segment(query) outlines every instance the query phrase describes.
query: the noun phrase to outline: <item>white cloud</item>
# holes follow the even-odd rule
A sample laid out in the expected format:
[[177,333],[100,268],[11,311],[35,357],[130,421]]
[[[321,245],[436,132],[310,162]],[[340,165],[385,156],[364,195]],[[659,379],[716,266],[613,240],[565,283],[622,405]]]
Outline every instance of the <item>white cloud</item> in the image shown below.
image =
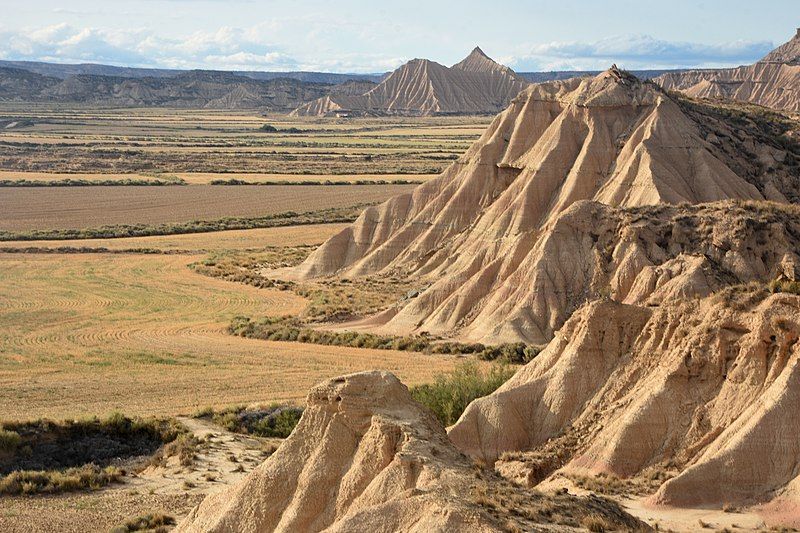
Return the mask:
[[22,60],[34,60],[68,62],[102,62],[132,66],[143,66],[197,68],[262,68],[289,69],[297,67],[297,62],[263,39],[264,32],[254,28],[246,30],[224,26],[213,32],[195,32],[184,38],[165,38],[143,29],[110,30],[94,28],[79,28],[63,23],[45,27],[0,31],[0,57]]
[[737,41],[713,45],[688,42],[675,42],[656,39],[648,35],[623,35],[592,42],[570,41],[556,41],[548,43],[530,45],[522,49],[520,53],[504,58],[507,63],[518,70],[587,70],[607,68],[613,62],[629,68],[665,68],[719,66],[736,66],[753,62],[768,53],[773,47],[772,43],[765,41]]
[[[212,31],[198,31],[182,36],[165,36],[143,28],[114,29],[76,26],[65,23],[39,27],[16,28],[0,27],[0,58],[22,60],[68,62],[93,62],[132,66],[176,68],[199,68],[229,70],[305,70],[372,73],[392,70],[409,58],[378,52],[382,41],[377,28],[359,28],[346,21],[320,21],[305,13],[292,20],[275,18],[244,28],[223,25]],[[601,70],[614,63],[627,68],[658,68],[728,66],[750,63],[767,53],[772,47],[772,43],[760,41],[738,41],[714,45],[659,40],[647,35],[623,35],[592,42],[566,41],[521,45],[512,54],[497,59],[519,71],[552,70]],[[275,42],[291,42],[293,47],[289,52]],[[298,34],[297,25],[303,27],[303,34]],[[352,52],[341,52],[342,47]]]

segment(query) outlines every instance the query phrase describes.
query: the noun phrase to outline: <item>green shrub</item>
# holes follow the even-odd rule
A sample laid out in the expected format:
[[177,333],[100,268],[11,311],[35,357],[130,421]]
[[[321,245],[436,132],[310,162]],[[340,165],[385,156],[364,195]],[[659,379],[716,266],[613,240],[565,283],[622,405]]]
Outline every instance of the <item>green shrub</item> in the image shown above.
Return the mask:
[[266,408],[256,409],[247,409],[242,406],[233,407],[217,412],[208,413],[204,410],[202,417],[210,417],[213,422],[229,431],[263,437],[286,438],[292,432],[302,416],[303,409],[289,405],[273,404]]
[[433,384],[424,384],[412,388],[411,393],[414,399],[432,411],[445,426],[449,426],[456,422],[470,402],[493,392],[510,378],[515,373],[515,369],[504,364],[493,364],[487,371],[481,371],[480,367],[473,360],[458,365],[451,373],[438,375]]
[[250,433],[260,436],[269,437],[285,438],[289,436],[299,421],[302,415],[302,409],[296,408],[281,408],[271,415],[263,418],[252,426]]

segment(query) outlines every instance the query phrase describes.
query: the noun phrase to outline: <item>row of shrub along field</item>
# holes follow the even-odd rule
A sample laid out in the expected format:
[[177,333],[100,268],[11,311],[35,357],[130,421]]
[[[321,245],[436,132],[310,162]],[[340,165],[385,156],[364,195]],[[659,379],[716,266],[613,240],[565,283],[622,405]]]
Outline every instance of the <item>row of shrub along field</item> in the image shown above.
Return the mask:
[[144,253],[184,253],[188,251],[194,254],[214,252],[218,254],[249,250],[256,251],[271,248],[315,247],[346,227],[345,223],[328,223],[324,224],[308,224],[237,230],[222,230],[213,232],[183,233],[134,237],[102,238],[92,239],[0,241],[0,249],[6,253],[28,249],[36,250],[40,253],[66,248],[77,250],[94,250],[116,252],[142,251]]
[[210,220],[196,220],[188,222],[149,224],[126,224],[73,229],[39,229],[23,231],[0,231],[0,242],[19,241],[63,240],[89,240],[204,233],[234,230],[288,227],[307,225],[340,224],[354,221],[363,209],[363,205],[343,208],[334,208],[304,213],[289,212],[259,217],[232,217]]
[[427,335],[402,336],[390,336],[351,331],[329,331],[308,327],[295,317],[266,317],[256,322],[247,317],[236,317],[227,329],[231,334],[243,337],[275,341],[286,341],[324,345],[342,346],[383,350],[393,350],[417,352],[425,354],[474,355],[481,360],[498,360],[509,363],[522,364],[529,362],[540,352],[541,347],[521,343],[511,343],[489,346],[479,343],[464,343],[445,340]]
[[36,186],[143,185],[208,185],[217,183],[226,184],[306,185],[335,184],[373,184],[378,185],[412,183],[421,183],[434,178],[439,174],[329,174],[315,175],[306,173],[292,174],[236,173],[225,172],[207,173],[192,172],[171,174],[161,173],[140,173],[124,174],[79,172],[75,173],[28,172],[0,170],[0,186]]

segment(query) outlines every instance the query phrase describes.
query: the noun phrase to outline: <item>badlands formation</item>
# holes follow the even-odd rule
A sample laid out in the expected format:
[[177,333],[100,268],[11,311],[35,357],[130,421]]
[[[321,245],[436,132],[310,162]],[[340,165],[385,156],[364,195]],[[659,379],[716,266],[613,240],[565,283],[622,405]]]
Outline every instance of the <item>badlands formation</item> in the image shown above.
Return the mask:
[[[418,280],[420,294],[368,321],[376,331],[400,334],[427,333],[489,343],[520,341],[536,344],[548,342],[571,314],[586,301],[610,293],[624,300],[644,269],[668,269],[688,281],[691,271],[711,265],[733,272],[739,281],[767,281],[775,265],[797,248],[777,240],[775,254],[752,258],[734,238],[730,250],[715,247],[718,236],[732,228],[721,219],[702,219],[713,227],[708,234],[692,234],[693,226],[680,224],[687,215],[703,217],[695,211],[660,210],[652,206],[705,203],[727,200],[794,202],[800,200],[799,154],[767,135],[758,124],[745,120],[734,126],[708,106],[675,100],[655,86],[614,68],[596,77],[534,85],[518,96],[468,152],[436,179],[376,207],[369,207],[355,223],[319,247],[300,267],[281,275],[303,278],[393,275]],[[651,213],[663,233],[646,226]],[[638,217],[641,228],[625,225]]]
[[729,99],[752,103],[793,112],[800,112],[800,28],[794,38],[776,49],[753,65],[729,69],[684,71],[664,74],[654,80],[667,90],[679,90],[692,97]]
[[515,96],[530,84],[510,69],[493,61],[477,47],[465,59],[449,68],[438,63],[424,59],[415,59],[401,66],[375,87],[360,96],[331,94],[300,106],[290,114],[296,116],[325,116],[341,114],[354,115],[399,115],[422,116],[437,114],[495,114],[504,109]]
[[368,210],[351,226],[324,244],[300,266],[280,273],[300,278],[397,275],[419,280],[421,292],[359,326],[400,333],[431,333],[483,342],[518,341],[547,344],[543,351],[493,394],[473,402],[447,434],[392,375],[376,372],[342,377],[314,388],[299,426],[278,451],[240,485],[206,500],[178,527],[179,531],[568,531],[576,527],[628,530],[648,529],[605,498],[571,496],[553,487],[607,486],[613,495],[632,495],[648,506],[747,508],[766,524],[800,525],[800,296],[777,289],[800,283],[800,148],[757,119],[730,115],[711,106],[672,96],[613,67],[599,76],[530,86],[510,104],[466,155],[435,180]]
[[620,530],[633,530],[647,527],[610,501],[595,497],[581,498],[564,494],[547,496],[522,489],[473,464],[450,443],[444,429],[432,415],[413,401],[407,389],[392,374],[376,371],[340,377],[315,387],[308,395],[306,411],[294,432],[267,461],[251,473],[239,486],[209,497],[178,526],[176,532],[215,533],[327,531],[332,532],[431,532],[572,531],[590,516]]

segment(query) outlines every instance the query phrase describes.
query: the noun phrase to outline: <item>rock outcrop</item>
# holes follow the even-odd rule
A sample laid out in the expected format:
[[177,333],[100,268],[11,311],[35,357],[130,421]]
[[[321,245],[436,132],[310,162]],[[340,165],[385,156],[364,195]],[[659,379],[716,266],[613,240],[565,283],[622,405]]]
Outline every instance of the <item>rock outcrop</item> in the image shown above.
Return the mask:
[[542,353],[493,394],[472,403],[449,432],[450,439],[467,454],[490,461],[500,459],[498,467],[533,485],[555,472],[568,475],[612,474],[626,479],[648,472],[651,480],[659,470],[670,470],[675,475],[662,483],[650,501],[674,506],[741,505],[778,501],[794,515],[782,515],[783,522],[800,523],[800,501],[797,497],[800,456],[800,414],[800,296],[788,294],[769,294],[762,288],[729,288],[706,298],[672,298],[655,307],[607,301],[593,301],[574,314]]
[[547,496],[522,490],[475,466],[450,443],[443,428],[430,413],[413,401],[407,389],[392,374],[377,371],[344,376],[319,385],[310,391],[305,412],[295,431],[268,460],[251,473],[241,484],[206,498],[176,529],[179,533],[337,531],[410,532],[461,531],[496,532],[511,530],[564,531],[578,525],[588,515],[603,518],[607,523],[627,530],[646,527],[608,500],[560,495]]
[[[668,204],[695,204],[727,200],[798,202],[800,149],[771,138],[745,119],[734,125],[700,105],[673,99],[655,86],[614,68],[598,76],[534,85],[519,95],[466,154],[437,178],[378,207],[370,207],[349,227],[319,247],[302,265],[279,275],[304,279],[332,276],[353,277],[390,274],[417,280],[425,290],[372,321],[379,332],[402,334],[426,332],[485,342],[523,341],[544,344],[581,303],[608,290],[626,294],[642,268],[665,269],[693,282],[694,290],[700,290],[701,272],[708,267],[702,257],[713,243],[710,237],[698,240],[691,246],[673,242],[679,234],[651,235],[635,246],[624,224],[635,222],[635,208]],[[780,258],[766,257],[765,262],[741,279],[765,279]],[[698,214],[692,211],[664,213],[663,225],[672,218]],[[655,297],[642,279],[634,292]],[[734,225],[722,206],[715,217]],[[724,234],[722,224],[710,233]]]
[[421,116],[437,114],[494,114],[504,109],[513,98],[528,85],[527,81],[517,75],[510,69],[491,60],[479,48],[475,48],[467,58],[449,68],[436,62],[424,59],[415,59],[401,66],[378,85],[360,96],[332,94],[300,106],[290,114],[297,116],[360,115],[398,115]]
[[800,28],[793,39],[777,48],[753,65],[727,69],[715,69],[665,73],[654,80],[666,89],[681,91],[692,97],[705,98],[722,98],[752,103],[792,112],[800,112]]

